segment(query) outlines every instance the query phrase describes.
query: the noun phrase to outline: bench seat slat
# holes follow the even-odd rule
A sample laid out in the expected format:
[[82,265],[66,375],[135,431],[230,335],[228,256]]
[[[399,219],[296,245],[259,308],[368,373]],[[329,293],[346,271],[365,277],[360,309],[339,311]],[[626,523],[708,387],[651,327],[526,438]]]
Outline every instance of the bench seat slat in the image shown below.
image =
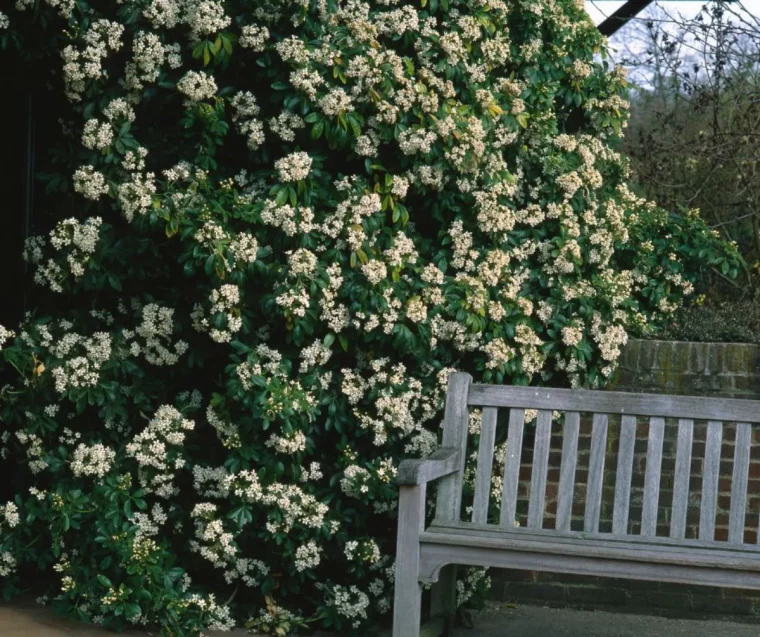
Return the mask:
[[645,536],[656,536],[657,523],[660,488],[660,482],[665,422],[664,418],[652,417],[650,421],[646,462],[643,507],[642,511],[641,534]]
[[685,535],[689,495],[689,490],[694,424],[692,419],[680,419],[678,427],[675,472],[673,492],[673,501],[671,514],[670,537],[674,539],[683,539]]
[[515,523],[516,509],[524,425],[524,409],[510,409],[509,421],[504,466],[503,488],[500,511],[500,526],[513,527]]
[[597,532],[599,528],[601,509],[603,482],[608,426],[608,415],[599,413],[593,414],[592,428],[591,447],[589,463],[584,528],[585,532]]
[[629,547],[633,549],[649,550],[649,547],[665,546],[674,549],[682,548],[686,550],[699,549],[714,549],[733,554],[743,554],[760,555],[760,546],[752,544],[732,544],[727,542],[714,540],[685,539],[677,540],[664,536],[646,537],[638,535],[619,536],[608,533],[590,533],[574,531],[562,532],[551,529],[504,528],[493,525],[477,525],[467,522],[443,522],[430,525],[427,532],[460,535],[476,535],[500,538],[507,534],[544,541],[561,543],[566,541],[587,540],[603,540],[611,546]]
[[632,477],[637,421],[636,416],[624,415],[621,420],[621,427],[616,476],[615,495],[613,514],[613,533],[617,535],[625,535],[628,531],[630,497]]
[[544,515],[547,477],[550,446],[552,415],[552,411],[542,410],[538,413],[537,421],[532,464],[530,494],[529,499],[528,528],[542,528]]
[[709,566],[740,571],[755,571],[760,573],[760,552],[733,551],[710,547],[680,546],[669,546],[661,544],[641,544],[637,546],[619,541],[597,538],[565,538],[561,540],[551,537],[542,538],[515,532],[489,533],[478,530],[471,533],[456,532],[446,529],[436,528],[423,532],[420,536],[421,543],[440,544],[486,548],[494,550],[515,549],[527,552],[566,555],[580,555],[588,557],[699,566]]
[[722,439],[722,422],[715,420],[708,421],[705,449],[705,455],[702,482],[702,490],[700,516],[699,538],[705,540],[714,539],[718,492]]
[[747,492],[752,432],[750,423],[736,423],[736,431],[735,450],[732,476],[731,497],[729,521],[729,543],[743,543],[746,517]]
[[496,408],[487,407],[483,408],[478,455],[474,495],[472,519],[474,523],[486,524],[487,520],[493,463],[494,445],[498,412]]
[[674,564],[644,561],[628,560],[621,556],[596,558],[584,555],[562,554],[549,555],[541,552],[528,552],[521,547],[497,550],[489,548],[424,543],[421,547],[421,569],[419,582],[433,582],[443,563],[465,564],[475,566],[545,571],[578,575],[614,577],[632,580],[657,581],[714,586],[725,586],[733,588],[760,589],[760,572],[736,570],[710,564],[703,566],[692,564]]
[[572,509],[577,461],[580,418],[580,412],[566,412],[564,420],[562,455],[561,462],[560,479],[558,490],[558,501],[556,519],[556,529],[562,531],[569,531],[571,527]]
[[700,420],[713,420],[760,423],[760,401],[755,400],[645,394],[609,391],[507,386],[477,384],[472,387],[467,399],[471,406],[509,407],[621,414],[670,418],[688,418]]

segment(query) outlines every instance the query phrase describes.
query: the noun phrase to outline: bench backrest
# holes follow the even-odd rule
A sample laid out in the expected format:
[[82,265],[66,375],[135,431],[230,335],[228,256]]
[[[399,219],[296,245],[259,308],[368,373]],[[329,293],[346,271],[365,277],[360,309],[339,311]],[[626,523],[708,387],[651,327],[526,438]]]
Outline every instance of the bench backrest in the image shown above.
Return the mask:
[[737,423],[732,469],[728,543],[744,544],[748,478],[754,423],[760,423],[760,401],[596,391],[472,384],[470,374],[458,373],[450,376],[444,420],[443,446],[460,449],[461,471],[442,480],[438,493],[436,520],[457,522],[460,518],[470,408],[482,408],[482,415],[471,522],[478,524],[487,524],[493,465],[498,409],[508,409],[509,413],[499,525],[513,527],[515,523],[526,408],[538,410],[535,428],[527,521],[527,529],[543,529],[544,523],[553,411],[563,412],[562,446],[555,528],[557,532],[570,532],[575,487],[581,413],[592,415],[592,427],[586,484],[583,529],[585,533],[599,533],[610,415],[620,415],[620,432],[615,476],[612,535],[629,535],[629,514],[637,424],[649,420],[640,530],[641,536],[656,537],[657,529],[665,419],[678,419],[675,467],[672,486],[673,496],[669,530],[670,539],[685,540],[695,420],[707,422],[699,516],[699,541],[714,541],[715,533],[724,421]]

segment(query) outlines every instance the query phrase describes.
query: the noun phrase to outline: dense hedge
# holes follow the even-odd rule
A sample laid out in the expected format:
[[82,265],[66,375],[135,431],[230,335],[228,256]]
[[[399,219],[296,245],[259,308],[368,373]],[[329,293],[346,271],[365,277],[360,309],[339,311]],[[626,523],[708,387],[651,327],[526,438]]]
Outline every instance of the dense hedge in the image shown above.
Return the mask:
[[[626,163],[614,149],[625,123],[624,74],[593,58],[604,46],[579,1],[423,0],[417,4],[386,0],[124,0],[97,4],[79,0],[19,0],[1,25],[0,45],[49,70],[50,103],[65,95],[61,129],[45,173],[51,227],[28,241],[25,253],[37,290],[35,311],[19,325],[0,329],[1,355],[10,379],[0,395],[2,457],[17,467],[18,494],[0,513],[0,575],[7,596],[34,582],[51,582],[50,598],[75,617],[109,625],[160,624],[166,634],[189,635],[205,627],[225,627],[253,616],[256,627],[297,625],[301,618],[347,633],[390,609],[393,571],[394,473],[400,459],[434,449],[447,375],[458,368],[490,382],[598,385],[611,375],[628,333],[646,331],[678,305],[706,265],[736,270],[736,250],[718,242],[695,215],[675,217],[638,199],[625,188]],[[461,590],[464,600],[479,580],[473,574]]]

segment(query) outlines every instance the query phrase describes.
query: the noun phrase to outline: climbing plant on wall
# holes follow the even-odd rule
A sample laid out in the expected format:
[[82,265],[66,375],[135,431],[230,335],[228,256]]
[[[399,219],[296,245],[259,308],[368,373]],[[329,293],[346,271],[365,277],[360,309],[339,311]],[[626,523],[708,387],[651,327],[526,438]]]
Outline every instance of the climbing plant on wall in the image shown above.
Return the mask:
[[[598,385],[610,377],[628,334],[652,329],[691,291],[704,265],[736,270],[737,253],[709,232],[696,214],[676,216],[637,199],[625,186],[626,162],[615,149],[626,120],[625,76],[604,62],[604,44],[578,1],[424,0],[420,2],[308,0],[124,0],[106,4],[79,0],[19,0],[0,20],[0,45],[48,61],[50,100],[62,99],[60,136],[42,176],[49,192],[44,226],[25,245],[35,308],[20,325],[0,328],[0,353],[9,382],[0,390],[2,458],[16,467],[21,489],[0,511],[0,573],[6,596],[43,581],[57,607],[80,619],[106,625],[157,624],[170,636],[246,622],[259,628],[310,623],[349,633],[391,609],[396,469],[400,459],[434,450],[447,375],[457,368],[492,383]],[[463,602],[482,581],[472,573],[459,591]]]

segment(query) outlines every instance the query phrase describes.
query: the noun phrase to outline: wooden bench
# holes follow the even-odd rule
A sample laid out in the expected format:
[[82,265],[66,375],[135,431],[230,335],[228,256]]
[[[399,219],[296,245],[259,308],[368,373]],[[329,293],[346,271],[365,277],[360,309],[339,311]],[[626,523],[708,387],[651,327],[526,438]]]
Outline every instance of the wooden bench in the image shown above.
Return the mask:
[[[752,589],[760,589],[760,547],[745,543],[745,523],[748,518],[757,527],[758,510],[747,515],[747,489],[753,423],[760,423],[760,401],[704,398],[597,391],[481,385],[472,383],[469,374],[457,373],[450,376],[443,425],[443,447],[427,459],[402,461],[396,478],[400,486],[393,637],[451,634],[456,604],[456,565],[496,567]],[[724,421],[736,423],[735,451],[733,456],[728,541],[715,541],[715,532]],[[675,465],[668,537],[657,534],[665,419],[678,419]],[[700,497],[698,538],[686,538],[686,529],[695,420],[707,422]],[[588,459],[583,530],[571,531],[581,413],[592,415],[591,443]],[[525,409],[537,409],[526,526],[515,526]],[[553,411],[564,412],[561,463],[554,528],[545,528],[545,506]],[[471,520],[462,520],[462,502],[470,407],[483,408]],[[620,416],[612,522],[610,532],[600,532],[604,471],[610,415]],[[648,418],[648,440],[639,533],[633,535],[629,523],[636,429]],[[509,409],[502,494],[498,520],[488,518],[498,409]],[[435,519],[425,527],[426,485],[438,479]],[[421,630],[421,587],[425,583],[432,584],[431,619]]]

